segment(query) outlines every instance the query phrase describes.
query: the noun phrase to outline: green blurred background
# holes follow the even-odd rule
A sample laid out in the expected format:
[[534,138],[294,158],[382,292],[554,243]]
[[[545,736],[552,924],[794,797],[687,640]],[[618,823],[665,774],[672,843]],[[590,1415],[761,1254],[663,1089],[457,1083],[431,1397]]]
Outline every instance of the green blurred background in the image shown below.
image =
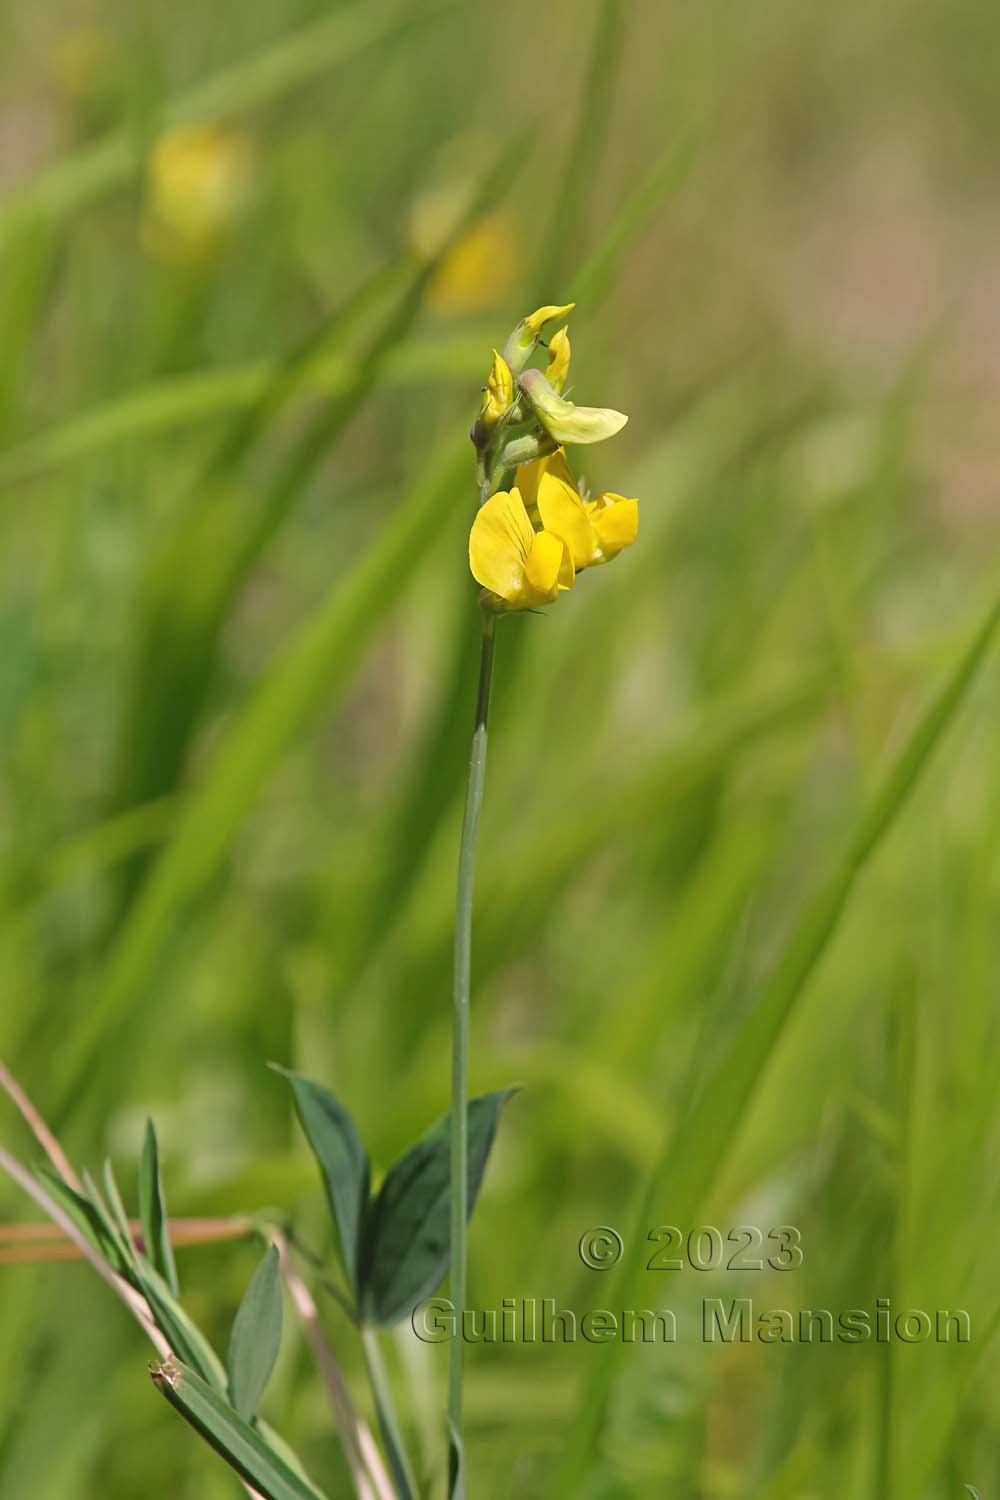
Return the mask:
[[[503,623],[478,886],[472,1070],[476,1090],[518,1081],[472,1231],[471,1300],[548,1295],[581,1312],[614,1295],[576,1254],[582,1232],[605,1223],[631,1237],[636,1202],[668,1131],[705,1087],[811,897],[837,863],[867,795],[950,670],[997,586],[997,223],[1000,15],[989,0],[526,3],[49,3],[1,9],[0,206],[0,1053],[91,1167],[108,1151],[130,1181],[147,1111],[158,1122],[173,1212],[206,1215],[271,1206],[330,1254],[317,1180],[270,1059],[297,1065],[342,1095],[383,1168],[447,1105],[453,875],[475,665],[474,595],[463,554],[475,491],[468,431],[491,349],[529,307],[574,296],[575,397],[629,411],[626,433],[579,464],[592,485],[641,496],[639,544],[542,617]],[[761,1306],[968,1308],[974,1335],[968,1347],[707,1347],[694,1336],[623,1360],[586,1496],[888,1500],[998,1493],[997,1296],[998,721],[994,659],[856,891],[729,1140],[695,1222],[800,1227],[806,1262],[793,1276],[660,1272],[643,1295],[690,1327],[701,1297],[752,1295]],[[142,1338],[86,1267],[50,1264],[0,1268],[0,1495],[38,1500],[234,1496],[236,1483],[149,1387]],[[580,1345],[470,1351],[468,1451],[474,1494],[547,1496],[584,1389],[608,1351]],[[267,1413],[335,1498],[347,1484],[306,1350],[289,1331]],[[187,1304],[221,1344],[260,1248],[244,1243],[179,1253]],[[437,1494],[444,1352],[403,1339],[392,1353],[407,1424]],[[330,1337],[356,1381],[362,1369],[351,1327],[325,1303]],[[7,1107],[1,1137],[27,1159],[34,1149]],[[30,1218],[26,1202],[2,1187],[3,1218]],[[677,1221],[668,1198],[645,1227]]]

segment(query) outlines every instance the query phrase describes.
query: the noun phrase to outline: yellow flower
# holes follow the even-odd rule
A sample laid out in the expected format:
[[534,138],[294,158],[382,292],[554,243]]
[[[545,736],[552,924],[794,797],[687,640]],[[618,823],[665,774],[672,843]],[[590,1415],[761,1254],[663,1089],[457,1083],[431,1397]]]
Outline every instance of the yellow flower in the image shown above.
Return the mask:
[[554,452],[519,467],[516,472],[515,483],[529,512],[538,513],[538,492],[541,479],[544,474],[549,474],[561,479],[576,492],[576,483],[568,464],[564,450],[560,448]]
[[493,428],[500,420],[512,404],[514,393],[513,377],[509,368],[500,354],[494,349],[492,366],[484,389],[480,412],[480,421],[486,430]]
[[563,325],[551,338],[549,344],[549,358],[545,376],[558,394],[562,394],[567,382],[571,358],[571,350],[568,329]]
[[586,504],[585,508],[595,535],[597,545],[593,561],[597,563],[608,562],[634,543],[638,532],[638,499],[625,497],[613,492],[605,492],[595,500]]
[[176,126],[163,134],[153,147],[149,162],[147,200],[142,227],[143,241],[153,253],[167,260],[195,262],[214,252],[227,229],[245,206],[251,189],[252,157],[248,141],[241,134],[210,124]]
[[471,529],[469,544],[469,561],[472,574],[485,591],[485,603],[499,610],[524,610],[551,603],[560,591],[572,587],[574,571],[569,549],[563,539],[546,530],[537,532],[533,529],[521,495],[516,488],[508,492],[499,492],[488,499],[478,511]]
[[516,483],[536,509],[543,529],[561,538],[569,550],[575,571],[608,562],[635,541],[638,529],[638,501],[608,491],[593,501],[583,502],[561,449],[554,454],[518,470]]

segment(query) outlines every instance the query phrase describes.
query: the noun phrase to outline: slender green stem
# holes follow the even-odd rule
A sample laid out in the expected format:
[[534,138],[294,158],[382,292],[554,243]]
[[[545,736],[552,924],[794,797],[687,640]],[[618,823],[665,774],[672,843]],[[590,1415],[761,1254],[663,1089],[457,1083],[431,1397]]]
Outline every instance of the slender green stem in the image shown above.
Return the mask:
[[451,1300],[455,1308],[456,1330],[450,1350],[449,1417],[455,1439],[462,1440],[463,1325],[466,1297],[468,1191],[468,1066],[472,920],[475,852],[484,785],[487,749],[487,726],[493,664],[495,616],[485,609],[482,614],[482,640],[479,682],[458,871],[454,962],[452,1067],[451,1150]]
[[396,1411],[390,1383],[383,1359],[377,1330],[371,1326],[364,1326],[361,1331],[362,1345],[369,1379],[391,1470],[401,1500],[417,1500],[418,1491]]

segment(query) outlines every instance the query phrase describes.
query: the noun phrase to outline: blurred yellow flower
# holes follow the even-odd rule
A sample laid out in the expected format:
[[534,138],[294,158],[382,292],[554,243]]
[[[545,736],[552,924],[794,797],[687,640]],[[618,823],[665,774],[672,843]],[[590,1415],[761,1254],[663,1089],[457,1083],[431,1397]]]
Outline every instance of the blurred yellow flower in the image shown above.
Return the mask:
[[572,587],[574,571],[569,549],[563,539],[545,530],[535,532],[520,494],[516,488],[508,492],[499,492],[486,500],[477,513],[470,532],[469,551],[470,570],[485,591],[485,603],[497,610],[524,610],[551,603],[560,591]]
[[[520,265],[518,237],[508,215],[494,210],[480,219],[464,233],[445,255],[428,289],[428,302],[441,312],[464,313],[496,305],[503,297],[516,276]],[[455,229],[467,207],[469,199],[468,184],[453,182],[422,193],[414,205],[411,220],[411,242],[420,255],[429,257],[437,253],[441,245]]]
[[211,123],[177,126],[163,134],[153,147],[148,163],[147,194],[141,229],[144,244],[156,256],[176,262],[195,262],[213,254],[249,199],[253,176],[253,155],[246,136]]
[[469,312],[495,305],[500,301],[513,281],[519,265],[516,237],[507,218],[499,213],[493,213],[473,225],[445,257],[428,290],[428,299],[431,305],[442,311],[456,313]]

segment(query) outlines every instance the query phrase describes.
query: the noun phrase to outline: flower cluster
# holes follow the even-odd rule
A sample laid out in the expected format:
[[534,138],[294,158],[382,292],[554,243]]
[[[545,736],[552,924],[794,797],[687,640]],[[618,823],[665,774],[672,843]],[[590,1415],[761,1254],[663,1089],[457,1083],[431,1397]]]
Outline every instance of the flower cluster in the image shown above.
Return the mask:
[[[560,592],[571,588],[580,570],[610,561],[635,540],[638,528],[638,501],[609,491],[592,500],[581,492],[567,461],[564,444],[593,444],[616,434],[628,418],[612,409],[580,407],[564,397],[572,355],[565,325],[550,337],[546,372],[527,367],[547,323],[564,318],[573,305],[543,307],[517,325],[502,354],[495,352],[472,437],[478,451],[483,500],[472,526],[469,544],[470,569],[483,590],[483,604],[498,611],[531,609],[554,602]],[[511,473],[514,481],[509,489],[498,488]]]

